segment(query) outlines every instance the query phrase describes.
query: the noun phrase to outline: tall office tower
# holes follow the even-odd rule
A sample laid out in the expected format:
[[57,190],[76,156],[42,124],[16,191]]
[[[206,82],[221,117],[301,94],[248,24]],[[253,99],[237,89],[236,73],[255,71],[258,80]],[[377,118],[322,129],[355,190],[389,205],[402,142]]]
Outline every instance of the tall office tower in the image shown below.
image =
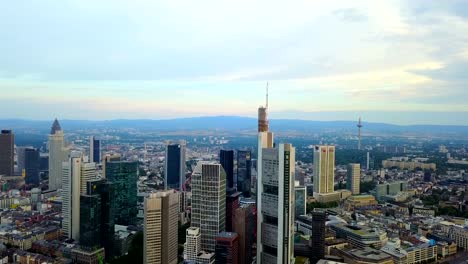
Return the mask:
[[179,194],[173,190],[168,190],[155,193],[151,193],[144,201],[144,263],[148,264],[155,263],[178,264],[178,223],[179,201]]
[[268,84],[267,82],[266,93],[266,105],[264,106],[260,106],[258,109],[258,132],[265,132],[269,131],[269,124],[267,112],[268,112]]
[[70,239],[79,240],[80,228],[80,195],[86,195],[86,187],[87,181],[95,179],[96,175],[95,163],[87,163],[83,161],[83,157],[81,155],[72,155],[68,162],[63,162],[62,168],[63,174],[62,181],[63,179],[62,187],[63,185],[62,196],[62,215],[63,219],[62,226],[63,231],[62,233]]
[[295,185],[295,217],[301,216],[302,215],[306,215],[307,198],[307,194],[306,187],[297,185],[296,187]]
[[370,152],[367,152],[366,163],[366,169],[369,170],[370,170]]
[[333,193],[334,189],[334,180],[335,158],[335,147],[323,145],[324,146],[314,146],[314,176],[313,180],[314,188],[314,197],[319,194]]
[[26,184],[31,185],[38,186],[40,183],[40,175],[39,173],[40,161],[39,159],[40,155],[38,150],[34,148],[27,148],[25,149],[24,150],[24,166],[23,171],[24,169],[25,182]]
[[16,173],[20,175],[23,175],[23,171],[25,167],[25,150],[29,148],[34,148],[31,146],[18,146],[16,147],[17,159],[17,169]]
[[363,126],[361,121],[361,117],[359,117],[358,124],[357,123],[358,131],[358,150],[361,150],[361,130]]
[[11,176],[14,174],[14,135],[11,130],[1,130],[0,139],[0,175],[4,175]]
[[184,260],[189,263],[196,263],[198,254],[201,252],[201,237],[200,228],[190,227],[186,230],[186,242],[184,246]]
[[90,152],[89,158],[90,156],[90,162],[93,162],[97,164],[101,162],[101,141],[97,139],[94,138],[94,136],[90,136],[90,147],[89,154]]
[[238,150],[237,153],[237,190],[242,193],[243,197],[251,197],[251,186],[252,174],[251,151],[249,150]]
[[228,232],[233,232],[234,228],[234,223],[235,212],[239,206],[239,199],[240,193],[235,190],[237,189],[233,188],[227,190],[226,203],[226,229],[224,229]]
[[165,171],[165,177],[164,179],[165,189],[169,189],[184,190],[185,179],[186,163],[186,141],[182,140],[178,142],[166,142]]
[[[295,148],[290,144],[282,144],[274,148],[262,148],[259,157],[259,167],[258,190],[257,241],[257,259],[261,264],[280,263],[294,263],[294,208],[295,204],[294,197],[295,159]],[[260,135],[260,140],[268,134],[263,131]]]
[[326,224],[327,216],[324,210],[315,209],[312,213],[312,228],[311,249],[310,262],[315,263],[319,260],[323,258],[325,254],[325,246]]
[[113,184],[103,179],[87,181],[86,194],[81,196],[80,205],[80,245],[89,249],[103,247],[105,250],[105,255],[108,260],[113,257],[113,242],[115,229],[114,220]]
[[192,175],[192,216],[191,226],[200,228],[202,249],[203,250],[211,252],[215,252],[216,241],[215,240],[217,235],[221,232],[225,230],[226,196],[226,175],[223,168],[220,164],[199,162],[195,168]]
[[354,195],[360,194],[360,177],[361,175],[360,164],[355,163],[353,164],[348,164],[347,169],[347,189],[351,191]]
[[226,173],[227,183],[227,188],[233,188],[234,186],[234,151],[232,150],[220,150],[220,163]]
[[65,147],[64,138],[64,134],[57,119],[56,118],[52,126],[48,141],[49,155],[49,190],[57,190],[62,188],[62,162],[67,161],[68,157],[68,151]]
[[137,204],[137,192],[138,170],[138,162],[116,161],[106,161],[105,164],[106,169],[105,170],[106,179],[113,184],[114,190],[114,197],[115,209],[114,220],[116,225],[127,225],[134,224],[138,213]]
[[239,254],[239,238],[238,234],[230,232],[221,232],[216,238],[216,248],[215,252],[216,262],[214,263],[221,264],[238,264]]
[[239,264],[250,264],[253,258],[252,253],[252,249],[254,242],[255,225],[254,206],[253,204],[243,204],[237,209],[235,213],[234,230],[239,236]]

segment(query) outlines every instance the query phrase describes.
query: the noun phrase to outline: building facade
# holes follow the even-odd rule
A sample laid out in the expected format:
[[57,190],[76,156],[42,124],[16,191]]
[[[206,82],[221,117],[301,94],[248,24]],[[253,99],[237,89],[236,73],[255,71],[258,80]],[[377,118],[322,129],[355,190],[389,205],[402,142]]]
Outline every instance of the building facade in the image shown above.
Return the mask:
[[179,194],[173,190],[168,190],[150,194],[150,196],[145,198],[144,205],[144,255],[144,264],[161,263],[174,264],[178,263],[178,223],[179,201]]
[[334,192],[334,180],[335,158],[335,147],[323,145],[324,146],[315,146],[314,149],[313,161],[314,171],[313,181],[314,185],[314,198],[320,194],[330,193]]
[[243,197],[250,197],[251,195],[252,168],[252,164],[251,151],[249,150],[238,150],[237,153],[237,190],[242,193]]
[[239,239],[239,264],[250,264],[253,258],[252,249],[255,240],[253,235],[255,231],[255,227],[254,204],[243,204],[235,211],[234,232],[238,233]]
[[10,130],[1,130],[0,137],[0,175],[12,176],[14,173],[14,135],[12,131]]
[[232,150],[220,150],[220,163],[226,173],[227,185],[227,189],[234,188],[234,151]]
[[215,252],[216,242],[216,237],[220,232],[225,231],[226,211],[226,175],[221,165],[212,163],[205,163],[199,162],[195,168],[192,177],[192,217],[191,226],[200,229],[202,250],[210,252]]
[[166,142],[165,170],[165,189],[184,190],[186,165],[186,142],[182,140],[178,142]]
[[224,264],[238,264],[239,260],[239,238],[238,234],[230,232],[221,232],[216,238],[216,243],[215,256],[216,260],[215,263]]
[[326,225],[327,215],[325,210],[316,210],[312,212],[312,225],[311,248],[311,254],[309,258],[315,262],[321,259],[325,256],[325,245]]
[[101,141],[97,139],[94,138],[94,136],[90,136],[90,140],[89,144],[90,144],[89,148],[90,148],[89,152],[90,154],[89,159],[90,157],[90,162],[95,162],[93,163],[99,164],[101,161]]
[[360,164],[356,163],[351,163],[353,164],[348,164],[347,169],[347,182],[346,180],[347,185],[347,189],[351,191],[353,195],[357,195],[360,194],[360,172],[361,174],[360,168]]
[[39,171],[40,163],[40,157],[39,150],[38,150],[34,148],[27,148],[25,149],[24,150],[24,171],[25,183],[29,185],[38,186],[39,186],[40,182],[40,175]]
[[68,149],[65,148],[64,133],[57,119],[56,118],[53,124],[51,130],[48,140],[49,158],[49,190],[55,190],[62,189],[62,162],[66,162],[68,159]]

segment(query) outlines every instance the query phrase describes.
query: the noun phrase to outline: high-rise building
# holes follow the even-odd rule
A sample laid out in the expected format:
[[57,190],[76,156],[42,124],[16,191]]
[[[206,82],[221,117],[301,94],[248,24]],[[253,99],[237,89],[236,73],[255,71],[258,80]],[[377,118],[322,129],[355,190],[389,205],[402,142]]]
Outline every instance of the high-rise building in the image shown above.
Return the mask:
[[40,155],[38,150],[34,148],[28,148],[24,149],[24,166],[23,171],[24,169],[25,182],[26,184],[31,185],[38,186],[40,183],[40,176],[39,172],[40,162]]
[[197,257],[199,253],[201,250],[201,237],[200,228],[190,227],[186,230],[186,242],[184,246],[184,260],[190,263],[192,262],[196,262],[197,261]]
[[14,135],[11,130],[1,130],[0,137],[0,175],[4,175],[11,176],[14,174]]
[[326,224],[327,216],[326,211],[322,210],[315,209],[312,213],[312,228],[311,247],[311,251],[310,259],[311,263],[315,263],[319,260],[323,258],[325,254],[325,246]]
[[251,197],[251,187],[252,173],[251,150],[238,150],[237,153],[237,190],[242,193],[243,197]]
[[134,224],[138,213],[137,204],[137,192],[138,170],[138,162],[118,161],[105,161],[105,171],[106,179],[113,184],[114,190],[114,197],[115,209],[114,220],[116,225],[127,225]]
[[211,252],[215,252],[216,241],[216,237],[220,232],[225,231],[226,203],[226,175],[223,168],[220,164],[199,162],[193,171],[192,180],[192,216],[191,226],[194,227],[200,228],[202,250]]
[[233,188],[234,186],[234,151],[232,150],[220,150],[220,163],[226,173],[227,183],[227,188]]
[[233,188],[227,190],[226,203],[226,231],[229,232],[233,232],[234,228],[234,223],[235,212],[239,206],[239,199],[240,193],[238,192]]
[[254,237],[255,227],[254,204],[242,204],[235,212],[234,230],[239,236],[239,264],[250,264],[253,258],[252,249],[254,242],[255,238]]
[[64,134],[57,119],[56,118],[52,126],[48,141],[49,155],[49,190],[57,190],[62,188],[62,162],[67,161],[68,157],[68,151],[65,147]]
[[178,223],[179,201],[179,194],[173,190],[168,190],[155,193],[151,193],[144,201],[144,255],[144,264],[161,263],[174,264],[178,263]]
[[81,195],[80,208],[81,212],[80,225],[80,245],[89,248],[103,247],[105,250],[107,259],[111,259],[114,252],[113,242],[115,230],[114,217],[113,184],[104,179],[89,180],[87,183],[86,195]]
[[238,264],[239,254],[239,238],[238,234],[230,232],[221,232],[216,238],[216,244],[215,257],[216,259],[215,263],[220,264]]
[[294,263],[294,208],[295,204],[294,197],[295,149],[291,144],[279,144],[279,146],[274,148],[268,147],[268,132],[261,132],[259,135],[259,148],[266,145],[267,147],[259,150],[258,167],[258,198],[257,235],[257,261],[263,264],[278,263]]
[[90,162],[93,162],[97,164],[101,162],[101,141],[97,139],[94,138],[94,136],[90,136],[90,144],[89,148],[90,146],[89,154],[90,152],[89,159],[90,157]]
[[302,215],[306,215],[307,198],[307,194],[306,187],[304,186],[295,186],[295,217],[301,216]]
[[18,146],[16,147],[17,159],[17,169],[16,173],[19,175],[23,175],[23,171],[25,167],[25,150],[29,148],[34,148],[31,146]]
[[79,240],[80,236],[80,195],[86,195],[86,186],[88,181],[95,179],[96,175],[95,163],[85,163],[80,153],[79,155],[72,155],[68,162],[63,162],[62,168],[63,174],[62,181],[63,179],[62,187],[63,185],[62,196],[62,215],[63,219],[62,226],[63,234],[70,239]]
[[360,177],[361,175],[360,164],[354,163],[351,164],[348,164],[347,169],[347,189],[351,191],[353,195],[361,194],[360,193]]
[[314,160],[313,158],[314,166],[314,175],[313,179],[314,189],[314,196],[321,194],[325,194],[334,192],[334,180],[335,158],[335,146],[314,146]]
[[165,176],[164,181],[165,185],[165,189],[169,189],[184,190],[185,179],[186,163],[186,142],[182,140],[178,142],[166,142],[165,171]]

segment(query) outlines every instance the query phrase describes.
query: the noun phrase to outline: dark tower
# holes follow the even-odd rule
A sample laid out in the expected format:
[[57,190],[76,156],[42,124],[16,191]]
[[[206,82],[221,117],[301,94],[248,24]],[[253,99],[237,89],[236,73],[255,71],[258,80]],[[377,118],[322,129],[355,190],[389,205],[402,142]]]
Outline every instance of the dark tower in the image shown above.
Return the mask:
[[250,197],[251,195],[251,151],[249,150],[244,151],[238,150],[237,153],[237,190],[242,193],[244,197]]
[[221,165],[224,169],[226,173],[227,185],[227,189],[235,187],[234,186],[234,151],[232,150],[220,150],[220,163]]
[[12,176],[14,171],[14,135],[11,130],[2,130],[0,136],[0,175],[3,175]]
[[311,249],[310,262],[315,263],[319,260],[323,258],[325,254],[325,241],[326,225],[327,215],[325,211],[316,209],[312,213],[312,230]]

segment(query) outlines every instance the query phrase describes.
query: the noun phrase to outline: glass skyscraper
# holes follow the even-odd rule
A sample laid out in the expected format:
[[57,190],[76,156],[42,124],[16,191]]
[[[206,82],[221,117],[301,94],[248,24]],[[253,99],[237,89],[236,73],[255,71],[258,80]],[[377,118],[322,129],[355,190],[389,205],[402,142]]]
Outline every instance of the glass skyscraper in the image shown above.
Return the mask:
[[227,188],[233,188],[234,186],[234,151],[232,150],[220,150],[220,163],[224,169],[226,173],[227,184]]
[[40,155],[38,150],[34,148],[27,148],[25,149],[24,150],[24,163],[25,179],[25,183],[37,186],[40,184],[40,176],[39,172],[40,162]]
[[105,172],[107,180],[112,183],[114,188],[113,201],[115,204],[115,211],[114,218],[115,224],[122,225],[129,225],[135,223],[138,211],[137,206],[137,192],[138,170],[138,166],[137,162],[117,161],[108,161],[105,166],[106,168]]
[[250,197],[251,195],[251,166],[252,168],[251,161],[251,151],[249,150],[238,150],[237,153],[237,190],[242,193],[244,197]]
[[185,182],[185,174],[186,166],[185,161],[186,143],[185,141],[181,141],[177,143],[169,142],[166,143],[165,171],[165,189],[170,189],[183,190]]

